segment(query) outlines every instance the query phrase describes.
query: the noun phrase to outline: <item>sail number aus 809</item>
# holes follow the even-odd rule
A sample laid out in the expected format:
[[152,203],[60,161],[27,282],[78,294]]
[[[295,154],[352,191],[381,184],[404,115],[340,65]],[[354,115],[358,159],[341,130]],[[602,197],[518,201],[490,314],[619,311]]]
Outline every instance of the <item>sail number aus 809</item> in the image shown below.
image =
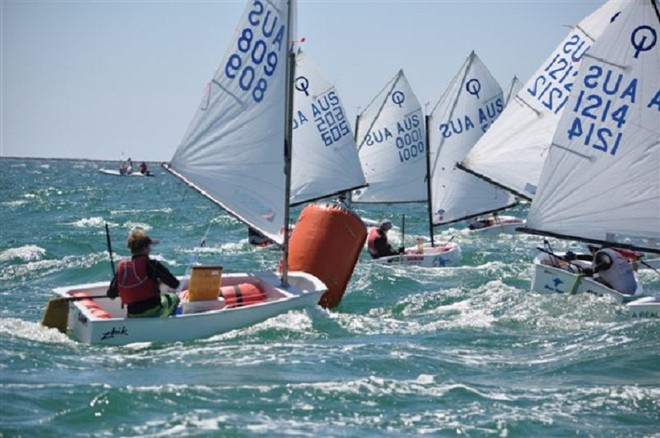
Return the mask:
[[[263,100],[268,88],[268,78],[273,76],[277,68],[279,59],[278,54],[284,44],[285,34],[285,26],[280,24],[278,28],[278,14],[271,10],[266,10],[264,5],[260,0],[255,0],[253,9],[248,14],[248,21],[251,26],[246,27],[241,30],[236,41],[237,50],[228,57],[224,70],[225,76],[231,80],[237,80],[239,86],[243,91],[250,92],[253,100],[258,103]],[[272,36],[269,47],[268,43]]]

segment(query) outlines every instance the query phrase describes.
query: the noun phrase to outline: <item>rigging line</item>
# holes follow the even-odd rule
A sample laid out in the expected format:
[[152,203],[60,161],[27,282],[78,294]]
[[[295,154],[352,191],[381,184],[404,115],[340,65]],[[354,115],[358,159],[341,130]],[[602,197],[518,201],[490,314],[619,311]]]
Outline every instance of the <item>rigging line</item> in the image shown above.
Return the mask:
[[200,241],[199,245],[193,249],[193,253],[191,256],[190,261],[186,270],[186,276],[189,275],[193,265],[196,264],[197,260],[199,254],[198,249],[204,247],[212,224],[216,216],[214,214],[209,221],[209,224],[204,235]]

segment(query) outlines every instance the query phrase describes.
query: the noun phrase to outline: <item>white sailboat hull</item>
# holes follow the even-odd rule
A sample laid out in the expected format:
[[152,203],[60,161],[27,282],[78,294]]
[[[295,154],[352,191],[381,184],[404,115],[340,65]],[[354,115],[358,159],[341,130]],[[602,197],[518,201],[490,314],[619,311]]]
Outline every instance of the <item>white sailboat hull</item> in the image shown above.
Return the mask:
[[477,235],[481,237],[493,237],[502,234],[517,234],[516,228],[525,226],[525,220],[512,216],[499,216],[498,221],[486,227],[470,230],[470,234]]
[[660,318],[660,295],[654,295],[656,296],[643,297],[626,304],[626,309],[629,315],[634,318]]
[[631,317],[658,318],[660,314],[660,296],[643,297],[643,288],[640,282],[634,295],[623,294],[596,281],[592,278],[583,276],[576,272],[570,272],[566,268],[551,266],[541,263],[545,255],[535,258],[532,282],[532,291],[542,293],[576,294],[587,293],[608,297],[614,304],[623,305]]
[[123,174],[119,172],[121,171],[114,169],[108,169],[102,168],[98,171],[103,174],[112,176],[129,177],[153,177],[154,175],[150,173],[144,174],[135,171],[129,174]]
[[[94,301],[108,315],[99,318],[83,300],[73,301],[69,307],[68,324],[68,333],[82,343],[108,345],[122,345],[139,342],[166,342],[187,341],[205,338],[256,324],[291,310],[310,308],[316,306],[321,296],[327,289],[323,282],[311,275],[303,272],[288,272],[289,285],[285,287],[281,286],[279,277],[272,272],[253,274],[226,274],[222,276],[222,285],[227,286],[250,282],[258,285],[266,295],[265,301],[240,307],[228,307],[222,298],[209,302],[201,301],[184,305],[184,313],[169,317],[153,318],[126,318],[126,309],[121,307],[121,299],[98,299]],[[70,296],[75,293],[85,292],[91,296],[104,295],[108,287],[108,282],[92,283],[58,288],[54,291],[61,296]]]
[[460,246],[454,242],[449,242],[443,245],[433,246],[429,243],[425,243],[423,247],[423,253],[418,253],[417,247],[406,248],[406,253],[404,254],[383,257],[373,260],[373,263],[389,265],[410,265],[430,268],[447,267],[454,267],[459,265],[461,260],[461,253]]

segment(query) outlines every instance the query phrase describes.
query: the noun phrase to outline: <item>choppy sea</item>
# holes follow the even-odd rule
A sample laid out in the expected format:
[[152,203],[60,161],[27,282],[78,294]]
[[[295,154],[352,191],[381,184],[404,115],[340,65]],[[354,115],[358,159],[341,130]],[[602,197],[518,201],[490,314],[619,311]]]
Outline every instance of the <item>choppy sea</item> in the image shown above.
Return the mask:
[[[363,251],[339,308],[292,312],[245,329],[194,342],[103,347],[81,344],[39,323],[53,287],[111,279],[104,224],[110,224],[115,260],[129,254],[124,241],[129,230],[139,225],[161,240],[152,254],[181,275],[196,253],[200,262],[224,265],[226,273],[275,269],[279,252],[253,249],[248,243],[245,227],[152,163],[156,178],[119,178],[98,173],[100,167],[115,168],[115,162],[0,158],[0,437],[100,436],[156,436],[454,437],[660,437],[660,322],[656,319],[631,319],[623,309],[593,296],[542,295],[530,292],[531,262],[541,241],[538,236],[510,235],[488,238],[470,236],[460,225],[436,229],[438,242],[454,237],[463,249],[462,267],[434,269],[377,266]],[[355,206],[361,216],[375,220],[389,217],[396,225],[404,214],[407,243],[412,244],[414,235],[428,235],[425,205]],[[639,272],[645,288],[660,291],[660,277],[651,270]],[[556,250],[577,247],[575,242],[551,241]],[[195,251],[207,231],[206,247]],[[524,205],[511,213],[524,217]]]

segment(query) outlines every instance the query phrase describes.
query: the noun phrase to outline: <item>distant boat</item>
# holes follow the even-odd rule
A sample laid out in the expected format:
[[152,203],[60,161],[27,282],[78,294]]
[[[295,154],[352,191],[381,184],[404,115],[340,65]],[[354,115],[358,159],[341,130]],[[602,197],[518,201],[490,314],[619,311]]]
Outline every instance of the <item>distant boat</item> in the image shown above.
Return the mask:
[[123,173],[116,169],[111,169],[99,168],[99,172],[106,175],[124,177],[154,177],[155,174],[148,172],[145,174],[139,172]]
[[[622,9],[614,16],[604,16],[605,30],[594,43],[581,65],[568,102],[560,120],[541,174],[537,193],[531,204],[525,231],[529,233],[602,245],[616,249],[660,254],[660,85],[658,67],[660,63],[660,18],[657,3],[651,0],[614,4]],[[554,256],[566,269],[548,264],[548,257],[536,257],[532,291],[544,293],[590,293],[609,297],[616,303],[625,304],[633,316],[660,317],[660,292],[649,298],[635,299],[641,294],[650,294],[639,286],[633,295],[615,290],[582,273],[572,260]]]

